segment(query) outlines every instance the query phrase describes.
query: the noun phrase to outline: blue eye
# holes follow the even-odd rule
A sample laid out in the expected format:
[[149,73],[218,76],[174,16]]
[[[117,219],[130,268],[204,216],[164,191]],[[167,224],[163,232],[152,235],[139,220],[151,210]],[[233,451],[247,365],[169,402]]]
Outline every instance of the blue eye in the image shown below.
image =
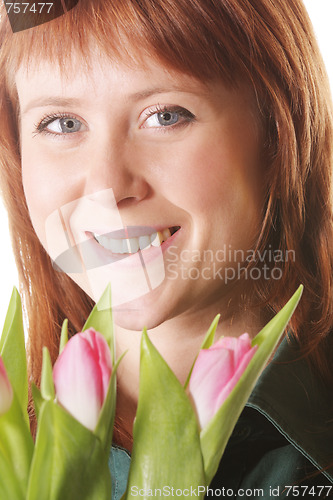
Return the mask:
[[148,117],[143,124],[143,128],[156,128],[176,126],[194,121],[195,117],[191,112],[184,108],[178,107],[166,107],[163,109],[158,108],[153,110],[149,110]]
[[80,132],[85,127],[83,123],[78,119],[74,117],[69,116],[49,115],[42,119],[42,120],[36,127],[36,131],[40,133],[67,134],[71,133]]
[[146,121],[146,125],[151,126],[168,126],[176,124],[179,120],[179,114],[175,112],[165,111],[166,112],[156,113],[149,117]]
[[165,111],[167,112],[159,113],[158,116],[158,120],[161,125],[172,125],[178,122],[179,118],[179,114],[177,112],[173,112]]
[[60,129],[62,133],[70,133],[77,132],[81,129],[82,125],[82,123],[78,120],[74,118],[62,118],[58,120],[56,120],[49,125],[48,128],[52,131],[52,127],[49,126],[53,125]]

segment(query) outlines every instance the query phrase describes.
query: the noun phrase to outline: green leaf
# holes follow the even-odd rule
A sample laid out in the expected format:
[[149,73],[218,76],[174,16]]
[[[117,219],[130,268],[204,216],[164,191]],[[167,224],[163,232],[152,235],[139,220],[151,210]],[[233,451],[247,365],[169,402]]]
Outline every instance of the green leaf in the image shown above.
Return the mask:
[[83,426],[68,413],[54,402],[49,400],[44,402],[40,411],[39,422],[36,441],[35,451],[31,468],[29,484],[26,500],[71,500],[75,499],[86,500],[111,500],[111,480],[108,465],[108,455],[104,451],[98,438],[90,431]]
[[279,331],[282,330],[281,334],[282,334],[294,312],[299,302],[303,292],[303,285],[300,285],[294,294],[284,307],[275,316],[256,336],[252,341],[252,345],[256,345],[260,346],[264,344],[266,348],[258,350],[255,356],[257,358],[261,357],[264,365],[275,348],[280,338]]
[[215,337],[215,335],[219,320],[221,315],[217,314],[215,317],[208,330],[201,346],[201,349],[207,349],[213,345]]
[[15,475],[13,472],[12,464],[8,460],[5,454],[2,449],[2,445],[0,441],[0,498],[3,499],[21,500],[25,500],[25,495],[21,488],[21,486],[17,480]]
[[25,344],[20,295],[14,287],[6,316],[0,343],[0,353],[13,389],[13,402],[8,412],[0,416],[0,498],[13,499],[25,499],[25,494],[33,451],[33,442],[30,432],[29,420],[27,411],[28,395],[28,383]]
[[116,406],[116,391],[117,387],[116,380],[116,375],[119,364],[126,353],[123,353],[113,368],[111,377],[107,393],[102,407],[97,425],[94,433],[100,440],[104,447],[105,452],[109,453],[112,443],[112,438],[115,414]]
[[100,439],[103,444],[105,451],[109,453],[112,439],[116,402],[116,374],[120,359],[115,363],[115,353],[114,332],[111,299],[111,286],[109,283],[101,297],[94,307],[87,320],[82,331],[92,328],[102,334],[106,340],[110,348],[112,365],[112,374],[108,390],[100,415],[98,423],[94,432]]
[[66,318],[63,323],[62,326],[61,333],[59,351],[59,355],[62,352],[68,341],[68,319]]
[[55,397],[55,390],[53,381],[52,370],[52,364],[50,356],[48,349],[45,346],[43,349],[43,362],[42,366],[41,385],[41,393],[43,398],[53,400]]
[[27,366],[24,334],[20,296],[16,288],[14,288],[11,297],[4,325],[0,342],[0,354],[3,360],[9,379],[16,394],[24,416],[27,427],[29,427],[29,420],[27,412],[28,396],[28,387]]
[[[9,411],[0,416],[0,499],[25,499],[25,494],[28,482],[29,472],[34,447],[29,428],[27,427],[21,406],[15,393],[14,394],[13,401]],[[5,496],[4,492],[7,492]]]
[[292,297],[279,313],[264,327],[252,341],[252,345],[258,345],[258,348],[236,386],[210,422],[201,432],[201,443],[204,460],[206,477],[206,483],[209,484],[213,478],[217,470],[218,466],[226,445],[240,414],[248,399],[257,380],[268,361],[287,325],[301,297],[303,286],[301,285]]
[[115,360],[114,333],[111,300],[111,285],[109,284],[106,288],[101,297],[94,307],[87,320],[83,328],[83,331],[89,328],[93,328],[104,336],[109,345],[111,351],[112,367],[115,363]]
[[[203,349],[208,349],[214,343],[215,335],[218,323],[220,318],[220,314],[218,314],[214,319],[209,328],[206,334],[199,350],[199,352]],[[198,353],[194,360],[186,380],[184,387],[186,389],[189,383],[189,382],[193,369],[195,363],[199,353]]]
[[198,426],[196,418],[188,397],[179,381],[150,341],[144,329],[141,346],[140,385],[139,402],[133,431],[134,443],[126,499],[132,498],[132,487],[145,490],[146,494],[139,497],[143,499],[153,496],[148,492],[168,486],[176,489],[197,488],[204,483],[204,475]]
[[44,401],[45,401],[40,391],[37,386],[33,383],[31,383],[31,389],[34,402],[35,411],[37,419],[39,418],[39,416],[40,410]]

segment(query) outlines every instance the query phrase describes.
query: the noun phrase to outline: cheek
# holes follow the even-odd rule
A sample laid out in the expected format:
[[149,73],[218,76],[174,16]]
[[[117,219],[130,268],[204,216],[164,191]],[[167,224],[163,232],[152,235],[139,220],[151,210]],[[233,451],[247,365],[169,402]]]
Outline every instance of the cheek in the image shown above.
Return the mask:
[[22,147],[22,176],[23,186],[30,215],[32,223],[37,234],[43,245],[45,246],[46,240],[45,228],[48,217],[57,209],[67,202],[71,196],[69,188],[70,182],[61,172],[58,165],[42,154],[37,154],[36,149],[31,147]]
[[258,141],[249,133],[247,138],[245,133],[241,143],[239,139],[240,134],[226,131],[218,134],[211,131],[205,134],[200,133],[193,135],[189,140],[174,144],[167,152],[163,148],[154,154],[152,163],[156,176],[161,180],[160,187],[166,197],[177,206],[199,216],[209,213],[223,212],[227,218],[242,213],[255,213],[254,218],[258,216],[263,200],[262,179],[262,169],[257,145]]
[[[22,179],[24,191],[28,207],[31,220],[35,230],[40,240],[44,243],[45,239],[45,220],[49,212],[50,196],[50,190],[42,171],[34,155],[24,154],[22,157]],[[25,153],[29,153],[26,150]]]

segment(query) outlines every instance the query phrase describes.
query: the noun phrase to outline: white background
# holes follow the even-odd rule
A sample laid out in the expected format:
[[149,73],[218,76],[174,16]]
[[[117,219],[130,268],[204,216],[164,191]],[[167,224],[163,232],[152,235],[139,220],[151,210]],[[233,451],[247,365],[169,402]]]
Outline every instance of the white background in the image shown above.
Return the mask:
[[[333,0],[304,0],[304,1],[314,25],[317,36],[330,78],[331,84],[333,88],[333,57],[332,53],[333,47],[333,31],[332,27],[333,11]],[[0,226],[1,230],[0,257],[0,333],[1,331],[13,285],[18,286],[18,280],[10,243],[6,213],[3,207],[0,198]]]

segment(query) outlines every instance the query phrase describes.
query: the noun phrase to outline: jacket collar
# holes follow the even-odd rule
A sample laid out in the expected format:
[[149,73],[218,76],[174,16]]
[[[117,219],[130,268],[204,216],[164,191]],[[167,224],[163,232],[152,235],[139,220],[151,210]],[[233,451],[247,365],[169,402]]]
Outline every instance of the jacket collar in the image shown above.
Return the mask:
[[299,451],[305,455],[312,464],[322,471],[325,476],[333,482],[333,399],[332,394],[321,382],[311,369],[306,359],[302,358],[295,342],[284,339],[277,351],[273,360],[265,369],[258,381],[249,399],[247,406],[254,408],[264,415]]

